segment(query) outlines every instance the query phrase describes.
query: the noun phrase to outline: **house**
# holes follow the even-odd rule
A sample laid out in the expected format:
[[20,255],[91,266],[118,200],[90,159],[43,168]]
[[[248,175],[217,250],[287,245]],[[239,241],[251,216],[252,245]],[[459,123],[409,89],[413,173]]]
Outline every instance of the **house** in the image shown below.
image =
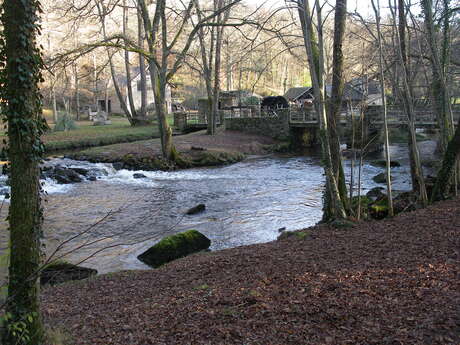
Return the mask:
[[310,103],[312,102],[314,98],[313,93],[313,88],[311,87],[295,87],[288,89],[284,96],[284,98],[288,100],[291,103],[293,103],[300,106],[306,103]]
[[[246,90],[231,90],[229,91],[220,91],[219,96],[219,109],[228,109],[233,107],[237,107],[255,105],[259,104],[262,98],[260,95],[251,92]],[[256,102],[258,104],[252,104]]]
[[[131,84],[133,101],[135,109],[139,109],[141,106],[142,99],[141,101],[141,76],[139,70],[137,70],[136,76],[132,79]],[[150,74],[146,73],[146,84],[147,93],[146,91],[147,101],[147,106],[152,106],[154,103],[154,96],[153,91],[152,84],[150,80]],[[166,92],[165,96],[166,102],[167,114],[172,113],[172,104],[171,89],[170,85],[166,85]],[[130,110],[130,104],[128,96],[125,102]]]
[[[352,106],[358,105],[364,101],[368,105],[382,105],[381,92],[380,85],[378,81],[366,78],[365,76],[360,78],[356,78],[351,80],[344,85],[343,97],[343,101],[347,103],[351,103]],[[302,106],[306,104],[306,103],[311,104],[314,98],[313,87],[295,87],[289,89],[284,96],[288,101],[297,105]],[[332,86],[327,84],[325,88],[327,97],[331,97]]]
[[381,91],[380,84],[378,81],[364,77],[359,77],[351,80],[345,84],[343,98],[347,101],[354,105],[364,102],[368,105],[382,105]]

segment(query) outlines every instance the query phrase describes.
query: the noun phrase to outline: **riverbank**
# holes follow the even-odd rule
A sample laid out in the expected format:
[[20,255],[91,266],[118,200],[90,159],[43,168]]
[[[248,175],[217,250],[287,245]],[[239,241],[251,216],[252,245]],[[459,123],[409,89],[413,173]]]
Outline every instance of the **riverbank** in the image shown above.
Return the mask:
[[175,136],[173,141],[180,158],[176,163],[166,162],[161,156],[161,143],[159,138],[148,140],[92,148],[68,155],[72,159],[89,161],[95,163],[116,163],[115,167],[119,169],[138,170],[173,170],[183,168],[224,165],[241,161],[247,155],[260,155],[270,153],[277,142],[271,138],[234,131],[220,131],[214,136],[207,135],[205,131],[200,131],[180,136]]
[[460,342],[458,305],[460,301],[459,261],[460,199],[438,203],[426,209],[404,214],[389,220],[360,223],[351,228],[338,229],[325,226],[316,226],[277,241],[195,255],[170,263],[157,270],[131,271],[99,276],[86,281],[74,282],[43,290],[42,306],[46,324],[53,329],[54,336],[66,336],[72,344],[284,344],[456,344]]

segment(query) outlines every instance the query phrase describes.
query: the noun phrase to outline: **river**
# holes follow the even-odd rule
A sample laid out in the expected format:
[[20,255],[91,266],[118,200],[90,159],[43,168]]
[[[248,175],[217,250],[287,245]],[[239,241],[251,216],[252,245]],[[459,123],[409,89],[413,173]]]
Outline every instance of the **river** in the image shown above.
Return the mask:
[[[212,240],[211,251],[238,246],[271,241],[277,238],[280,229],[295,230],[316,224],[321,218],[321,204],[324,177],[319,157],[314,155],[299,157],[251,157],[239,163],[224,167],[193,169],[173,172],[116,170],[109,164],[96,164],[74,161],[63,158],[55,158],[46,164],[85,168],[90,170],[97,179],[69,185],[60,185],[51,180],[45,180],[46,197],[44,231],[47,254],[52,253],[63,241],[76,237],[61,248],[57,256],[67,253],[65,259],[76,264],[89,257],[82,265],[96,269],[101,273],[130,269],[148,269],[136,256],[165,236],[188,229],[197,229]],[[394,190],[410,190],[409,171],[407,160],[407,149],[402,146],[391,146],[392,158],[401,162],[403,166],[392,169],[394,180]],[[366,163],[363,168],[363,193],[379,184],[372,182],[372,177],[385,170]],[[206,212],[195,215],[184,215],[187,210],[199,203],[206,203]],[[433,142],[420,142],[420,147],[425,157],[432,158]],[[345,160],[345,169],[348,174],[351,162]],[[133,173],[142,173],[146,177],[134,178]],[[3,243],[5,243],[5,231],[2,231]],[[0,185],[6,181],[4,176],[0,181]],[[8,187],[4,186],[0,190],[6,191]]]

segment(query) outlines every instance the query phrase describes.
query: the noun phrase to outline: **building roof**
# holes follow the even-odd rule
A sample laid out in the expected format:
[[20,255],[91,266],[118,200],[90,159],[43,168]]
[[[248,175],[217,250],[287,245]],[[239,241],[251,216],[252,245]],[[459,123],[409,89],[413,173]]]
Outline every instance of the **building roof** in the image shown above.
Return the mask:
[[287,100],[292,100],[294,101],[298,99],[308,92],[313,88],[310,87],[295,87],[288,89],[284,96]]
[[351,80],[345,84],[344,91],[344,98],[349,100],[360,101],[364,99],[367,99],[368,95],[376,94],[380,94],[381,91],[379,82],[375,80],[369,79],[365,77],[360,77]]

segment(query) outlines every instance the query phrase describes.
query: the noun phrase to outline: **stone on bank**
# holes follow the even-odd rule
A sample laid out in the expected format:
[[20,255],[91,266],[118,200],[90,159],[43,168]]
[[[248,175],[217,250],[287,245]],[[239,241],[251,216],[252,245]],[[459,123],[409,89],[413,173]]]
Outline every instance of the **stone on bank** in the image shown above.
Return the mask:
[[211,241],[203,234],[195,230],[190,230],[181,233],[166,237],[143,253],[138,256],[138,259],[148,265],[155,268],[159,267],[164,264],[179,258],[181,258],[193,253],[208,249],[211,243]]

